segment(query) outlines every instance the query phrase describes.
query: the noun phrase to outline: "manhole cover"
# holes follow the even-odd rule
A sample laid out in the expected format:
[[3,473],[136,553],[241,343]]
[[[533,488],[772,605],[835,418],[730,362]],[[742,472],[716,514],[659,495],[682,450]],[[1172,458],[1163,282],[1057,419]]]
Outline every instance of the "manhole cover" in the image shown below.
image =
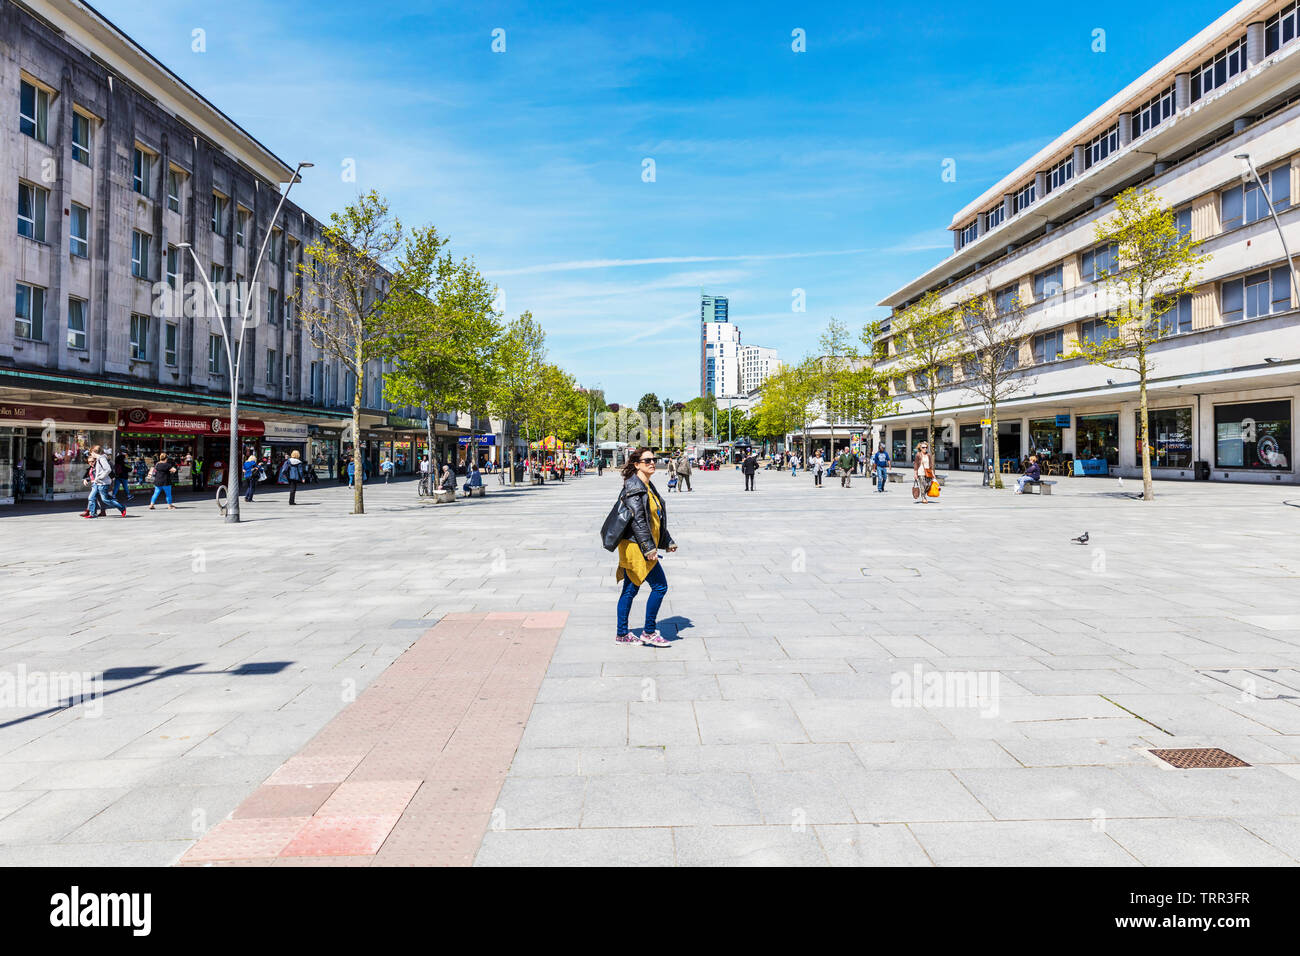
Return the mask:
[[1192,749],[1157,749],[1151,751],[1155,756],[1180,769],[1231,768],[1247,767],[1251,765],[1218,748],[1194,748]]

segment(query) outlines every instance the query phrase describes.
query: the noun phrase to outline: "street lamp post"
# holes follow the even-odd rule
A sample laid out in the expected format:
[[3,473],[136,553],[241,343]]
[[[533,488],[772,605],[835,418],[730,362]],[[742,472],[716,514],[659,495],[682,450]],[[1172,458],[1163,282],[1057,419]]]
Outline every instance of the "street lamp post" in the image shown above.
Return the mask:
[[1265,185],[1254,166],[1249,153],[1243,153],[1233,156],[1243,162],[1242,178],[1244,183],[1250,175],[1256,180],[1268,206],[1269,210],[1278,232],[1291,275],[1293,295],[1300,301],[1300,276],[1288,248],[1284,233],[1269,193],[1269,189]]
[[284,191],[270,221],[251,275],[249,294],[243,297],[239,342],[237,348],[232,346],[232,333],[230,320],[217,298],[214,290],[191,244],[187,242],[179,243],[177,247],[187,249],[193,259],[196,271],[203,283],[222,323],[221,327],[226,351],[228,375],[230,383],[230,408],[228,462],[226,478],[227,492],[226,522],[237,524],[240,520],[239,500],[240,462],[238,431],[238,383],[246,331],[257,277],[279,214],[293,185],[299,180],[301,169],[313,167],[311,162],[300,162]]

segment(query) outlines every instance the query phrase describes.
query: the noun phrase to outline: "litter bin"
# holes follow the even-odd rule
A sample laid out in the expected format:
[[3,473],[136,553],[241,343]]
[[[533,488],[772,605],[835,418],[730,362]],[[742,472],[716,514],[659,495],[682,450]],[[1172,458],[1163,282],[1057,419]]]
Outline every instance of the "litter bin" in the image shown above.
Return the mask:
[[1210,466],[1207,460],[1197,460],[1194,465],[1194,479],[1200,481],[1210,480]]

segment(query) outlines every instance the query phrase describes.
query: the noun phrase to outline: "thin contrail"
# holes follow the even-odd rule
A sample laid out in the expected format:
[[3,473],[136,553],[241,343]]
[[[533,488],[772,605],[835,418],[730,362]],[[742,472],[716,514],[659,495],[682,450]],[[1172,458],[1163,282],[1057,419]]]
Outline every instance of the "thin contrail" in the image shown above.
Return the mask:
[[489,271],[487,275],[498,276],[551,272],[585,270],[629,266],[710,262],[772,260],[835,256],[868,253],[876,250],[864,248],[855,249],[775,254],[734,255],[730,256],[690,256],[629,259],[610,259],[582,260],[545,264],[514,269]]

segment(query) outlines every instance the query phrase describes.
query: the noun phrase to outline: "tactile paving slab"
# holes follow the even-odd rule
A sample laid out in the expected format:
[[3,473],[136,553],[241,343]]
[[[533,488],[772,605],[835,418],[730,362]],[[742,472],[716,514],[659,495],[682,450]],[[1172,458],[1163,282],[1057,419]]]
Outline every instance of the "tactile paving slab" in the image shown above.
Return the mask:
[[293,757],[286,761],[230,815],[190,848],[178,865],[318,865],[471,866],[567,617],[567,611],[449,614],[420,638]]

